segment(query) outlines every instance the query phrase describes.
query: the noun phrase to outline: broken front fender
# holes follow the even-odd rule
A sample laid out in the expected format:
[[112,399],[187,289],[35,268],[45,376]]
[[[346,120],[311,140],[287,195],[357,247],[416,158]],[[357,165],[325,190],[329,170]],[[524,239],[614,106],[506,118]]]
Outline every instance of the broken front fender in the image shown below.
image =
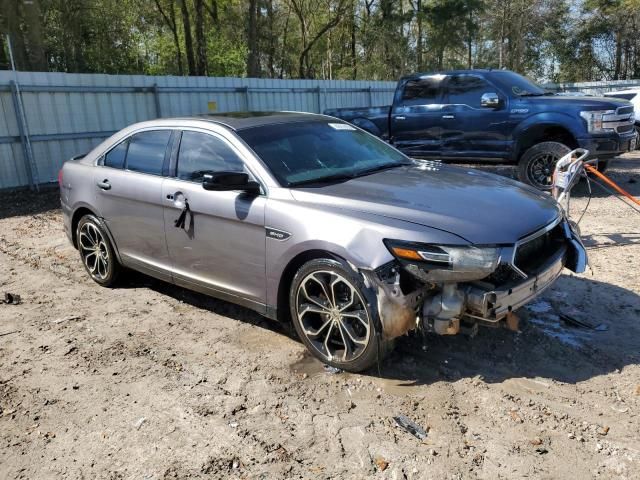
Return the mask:
[[573,227],[567,220],[563,224],[563,229],[567,242],[567,257],[565,267],[576,273],[582,273],[585,271],[588,264],[588,255],[580,237],[579,233],[575,231],[578,227]]

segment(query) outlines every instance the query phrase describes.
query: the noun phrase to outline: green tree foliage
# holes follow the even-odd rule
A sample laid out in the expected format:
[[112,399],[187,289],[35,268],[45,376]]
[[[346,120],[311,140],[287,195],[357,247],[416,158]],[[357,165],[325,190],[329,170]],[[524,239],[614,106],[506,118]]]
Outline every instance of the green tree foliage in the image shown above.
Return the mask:
[[9,68],[6,34],[11,40],[18,69],[81,72],[270,77],[275,78],[395,79],[409,72],[461,68],[508,68],[542,80],[565,81],[640,78],[640,0],[72,0],[0,0],[0,68]]

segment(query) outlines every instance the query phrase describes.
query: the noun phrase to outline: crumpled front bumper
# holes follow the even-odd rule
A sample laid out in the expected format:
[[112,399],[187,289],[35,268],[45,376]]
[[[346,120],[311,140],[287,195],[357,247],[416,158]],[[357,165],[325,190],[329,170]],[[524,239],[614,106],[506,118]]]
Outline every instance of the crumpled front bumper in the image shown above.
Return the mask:
[[498,321],[506,317],[508,313],[514,311],[529,302],[551,285],[560,275],[565,265],[568,247],[563,247],[542,266],[536,274],[517,284],[500,286],[499,288],[487,290],[475,285],[471,285],[466,292],[466,301],[467,313],[481,318],[488,321]]

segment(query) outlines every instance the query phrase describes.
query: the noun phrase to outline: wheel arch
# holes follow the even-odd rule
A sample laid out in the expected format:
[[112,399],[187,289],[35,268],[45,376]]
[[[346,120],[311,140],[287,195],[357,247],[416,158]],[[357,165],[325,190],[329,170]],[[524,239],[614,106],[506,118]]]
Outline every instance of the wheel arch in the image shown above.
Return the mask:
[[277,295],[277,309],[276,316],[278,320],[284,323],[291,323],[289,308],[289,293],[293,279],[298,270],[306,263],[311,260],[326,258],[343,262],[347,261],[340,256],[327,250],[319,249],[311,249],[299,253],[288,262],[283,271],[278,284]]
[[86,215],[92,215],[99,219],[101,224],[108,236],[119,263],[122,264],[122,262],[118,248],[114,238],[103,218],[92,208],[86,205],[80,205],[73,213],[71,220],[71,230],[73,246],[78,250],[77,235],[77,229],[80,219]]
[[571,149],[578,148],[577,138],[571,130],[565,126],[559,123],[545,123],[543,124],[536,124],[531,126],[525,130],[521,131],[517,138],[517,146],[515,150],[514,160],[518,161],[527,150],[536,144],[548,141],[554,141],[562,143]]

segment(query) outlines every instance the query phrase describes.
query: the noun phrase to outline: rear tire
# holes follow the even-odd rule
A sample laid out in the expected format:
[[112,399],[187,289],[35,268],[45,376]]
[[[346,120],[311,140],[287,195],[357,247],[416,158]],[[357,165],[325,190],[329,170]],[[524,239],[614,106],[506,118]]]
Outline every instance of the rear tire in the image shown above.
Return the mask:
[[115,252],[108,235],[105,227],[100,219],[93,215],[89,214],[82,217],[79,222],[77,228],[77,239],[78,249],[84,268],[92,279],[101,286],[110,287],[115,285],[121,270],[121,267],[116,257]]
[[517,168],[518,179],[540,190],[547,191],[551,190],[553,174],[557,161],[572,150],[563,143],[553,141],[549,141],[536,144],[528,149],[520,158]]
[[304,264],[294,276],[289,296],[289,300],[292,322],[299,337],[312,354],[325,364],[352,372],[364,371],[375,365],[378,359],[378,353],[382,358],[391,348],[394,342],[383,340],[378,328],[379,322],[377,310],[372,296],[368,291],[361,278],[353,272],[350,267],[334,259],[315,259]]

